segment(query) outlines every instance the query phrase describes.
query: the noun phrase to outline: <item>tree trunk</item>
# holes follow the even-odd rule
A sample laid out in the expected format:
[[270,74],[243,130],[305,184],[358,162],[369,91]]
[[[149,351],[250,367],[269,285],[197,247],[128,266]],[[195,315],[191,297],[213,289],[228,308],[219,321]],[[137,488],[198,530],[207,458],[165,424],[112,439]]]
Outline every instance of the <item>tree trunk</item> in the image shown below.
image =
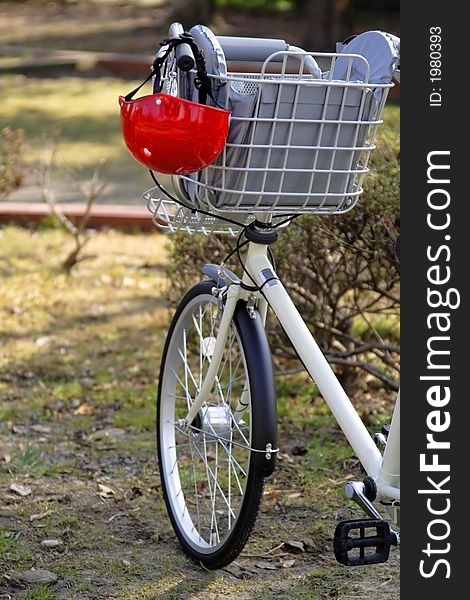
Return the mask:
[[214,16],[216,0],[171,0],[170,4],[172,9],[170,20],[180,22],[186,30],[189,30],[192,26],[197,24],[208,25],[210,24]]
[[303,37],[304,49],[312,51],[335,51],[335,43],[344,39],[352,33],[353,26],[351,4],[350,0],[312,0],[302,3],[302,11],[305,25]]

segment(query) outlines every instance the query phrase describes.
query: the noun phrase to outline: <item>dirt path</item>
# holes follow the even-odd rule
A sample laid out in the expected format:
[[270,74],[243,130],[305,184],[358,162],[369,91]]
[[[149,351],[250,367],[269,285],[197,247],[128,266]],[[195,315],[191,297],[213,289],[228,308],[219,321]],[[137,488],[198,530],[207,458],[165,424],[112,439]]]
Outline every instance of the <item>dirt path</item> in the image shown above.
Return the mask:
[[[399,599],[397,552],[387,565],[349,570],[334,563],[330,541],[336,521],[359,513],[347,507],[341,493],[346,479],[360,476],[357,463],[319,398],[312,398],[312,386],[301,378],[279,384],[280,445],[282,450],[277,471],[267,484],[261,515],[255,531],[242,556],[228,568],[211,574],[186,559],[180,550],[165,512],[155,462],[154,431],[155,376],[169,315],[162,298],[167,240],[159,235],[130,235],[102,232],[89,243],[85,259],[68,280],[58,268],[70,242],[60,230],[33,232],[10,228],[0,230],[0,322],[3,328],[0,370],[0,598],[39,600],[174,599],[208,600],[225,599],[372,600]],[[54,586],[31,589],[17,583],[17,574],[32,569],[47,569],[59,577]],[[59,545],[47,547],[46,540],[59,540]]]
[[[280,467],[274,482],[268,486],[261,516],[251,542],[237,561],[223,571],[207,573],[185,558],[179,548],[163,509],[158,478],[153,462],[153,444],[148,435],[133,435],[120,429],[98,440],[95,432],[74,431],[73,437],[64,434],[63,425],[47,424],[39,435],[41,454],[53,453],[55,466],[47,468],[63,472],[15,479],[30,487],[33,492],[28,497],[18,498],[7,492],[8,478],[2,482],[4,506],[0,514],[1,531],[14,534],[5,548],[7,563],[2,584],[15,598],[32,597],[14,585],[14,570],[33,566],[50,570],[60,577],[46,598],[67,599],[197,599],[237,598],[350,599],[398,598],[396,557],[388,565],[348,571],[333,562],[329,537],[334,526],[335,511],[312,505],[301,497],[295,482],[290,481],[291,470]],[[16,434],[3,430],[2,435],[11,451],[38,436],[38,428],[16,425]],[[48,550],[41,544],[48,539],[59,539],[62,545]],[[279,546],[288,541],[301,542],[305,550]]]

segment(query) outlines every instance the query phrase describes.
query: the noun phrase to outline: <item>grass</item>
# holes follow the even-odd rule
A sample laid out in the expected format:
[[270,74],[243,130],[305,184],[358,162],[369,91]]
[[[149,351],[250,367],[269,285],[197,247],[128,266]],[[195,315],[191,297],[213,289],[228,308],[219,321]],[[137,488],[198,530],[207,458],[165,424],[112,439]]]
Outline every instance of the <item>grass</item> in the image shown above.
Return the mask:
[[[4,77],[0,85],[3,104],[0,120],[0,129],[6,126],[24,129],[27,147],[26,160],[30,173],[30,183],[35,183],[34,170],[38,168],[52,139],[57,138],[56,168],[53,174],[53,183],[69,193],[74,187],[64,170],[78,172],[80,180],[89,177],[98,164],[104,161],[100,171],[102,181],[108,184],[102,197],[117,202],[137,197],[150,186],[148,172],[134,160],[128,152],[123,141],[120,126],[118,96],[134,88],[136,83],[113,78],[89,79],[74,77],[65,77],[58,79],[31,79],[10,76]],[[36,193],[36,201],[40,200],[39,189]]]
[[[90,241],[85,258],[67,278],[58,267],[70,241],[61,229],[30,231],[6,226],[0,232],[2,355],[0,359],[0,436],[0,485],[5,491],[14,480],[29,486],[33,493],[23,498],[10,495],[0,517],[0,575],[44,567],[60,577],[54,586],[25,590],[17,597],[34,599],[65,598],[193,599],[216,600],[223,595],[228,600],[251,598],[333,599],[346,588],[357,598],[376,600],[373,584],[362,588],[365,572],[347,572],[335,565],[330,551],[331,535],[337,520],[358,514],[345,504],[342,491],[346,478],[361,476],[356,461],[312,383],[302,377],[288,376],[278,382],[281,457],[276,472],[267,482],[263,507],[255,533],[237,564],[245,569],[241,578],[226,571],[207,573],[187,560],[179,549],[165,511],[155,465],[154,422],[155,379],[170,314],[162,298],[167,253],[164,236],[101,232]],[[292,568],[266,571],[256,566],[260,560],[278,560],[267,552],[287,539],[303,541],[308,551],[292,556],[296,562]],[[398,590],[386,581],[395,581],[398,566],[396,560],[374,572],[375,581],[384,583],[389,600],[398,599]],[[61,551],[41,547],[43,539],[61,539]],[[100,484],[113,489],[109,497],[100,496]]]
[[11,564],[14,564],[20,568],[28,564],[33,558],[32,552],[28,549],[21,538],[22,537],[16,537],[15,532],[0,526],[0,552],[1,560]]
[[3,83],[5,99],[2,115],[2,126],[22,127],[30,144],[29,158],[32,162],[40,159],[44,136],[49,139],[57,132],[62,138],[60,149],[60,159],[72,167],[89,167],[95,165],[101,158],[116,159],[125,148],[120,134],[118,96],[132,87],[132,83],[108,78],[93,80],[69,77],[58,79],[37,80],[14,77],[9,77]]
[[39,477],[44,475],[51,470],[50,465],[47,464],[47,459],[37,446],[28,443],[26,446],[16,448],[13,453],[11,460],[8,464],[8,470],[13,475],[22,475]]
[[26,597],[25,595],[26,600],[55,600],[55,596],[53,592],[50,588],[43,586],[28,591]]

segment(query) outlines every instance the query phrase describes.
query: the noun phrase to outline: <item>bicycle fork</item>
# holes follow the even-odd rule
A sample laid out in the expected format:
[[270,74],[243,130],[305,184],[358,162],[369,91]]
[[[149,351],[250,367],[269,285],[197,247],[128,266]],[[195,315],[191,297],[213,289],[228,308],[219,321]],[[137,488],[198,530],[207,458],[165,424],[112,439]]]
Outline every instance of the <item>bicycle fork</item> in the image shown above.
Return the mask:
[[[222,305],[222,296],[225,300],[217,336],[210,352],[207,356],[209,364],[207,371],[186,416],[178,421],[178,425],[184,429],[189,428],[203,407],[214,388],[214,384],[218,385],[217,376],[233,319],[238,300],[245,300],[248,314],[252,318],[261,318],[264,326],[266,311],[261,308],[261,314],[254,310],[253,292],[242,288],[239,282],[228,286],[214,287],[213,292]],[[266,473],[272,473],[275,462],[270,459],[280,450],[275,445],[275,437],[264,444],[254,443],[250,448],[251,452],[263,454],[266,461],[272,462],[266,469]],[[237,421],[243,419],[243,415],[249,405],[250,399],[250,393],[249,389],[244,389],[241,394],[233,413]],[[215,280],[220,279],[211,272],[210,276]],[[273,393],[273,404],[275,399]]]

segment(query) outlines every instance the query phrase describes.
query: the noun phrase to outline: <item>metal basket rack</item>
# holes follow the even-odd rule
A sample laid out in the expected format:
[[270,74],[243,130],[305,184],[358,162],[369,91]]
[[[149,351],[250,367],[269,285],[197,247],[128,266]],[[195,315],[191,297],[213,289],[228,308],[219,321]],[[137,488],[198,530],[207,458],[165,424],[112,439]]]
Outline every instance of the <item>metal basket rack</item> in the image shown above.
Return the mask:
[[254,220],[254,216],[250,215],[231,214],[229,218],[235,219],[240,223],[240,227],[230,223],[215,215],[208,215],[186,207],[173,201],[161,197],[161,192],[158,187],[154,187],[145,192],[143,196],[147,203],[147,207],[152,215],[152,222],[158,229],[170,233],[181,233],[210,235],[211,234],[225,234],[234,237],[239,234],[243,226],[247,225],[250,221]]

